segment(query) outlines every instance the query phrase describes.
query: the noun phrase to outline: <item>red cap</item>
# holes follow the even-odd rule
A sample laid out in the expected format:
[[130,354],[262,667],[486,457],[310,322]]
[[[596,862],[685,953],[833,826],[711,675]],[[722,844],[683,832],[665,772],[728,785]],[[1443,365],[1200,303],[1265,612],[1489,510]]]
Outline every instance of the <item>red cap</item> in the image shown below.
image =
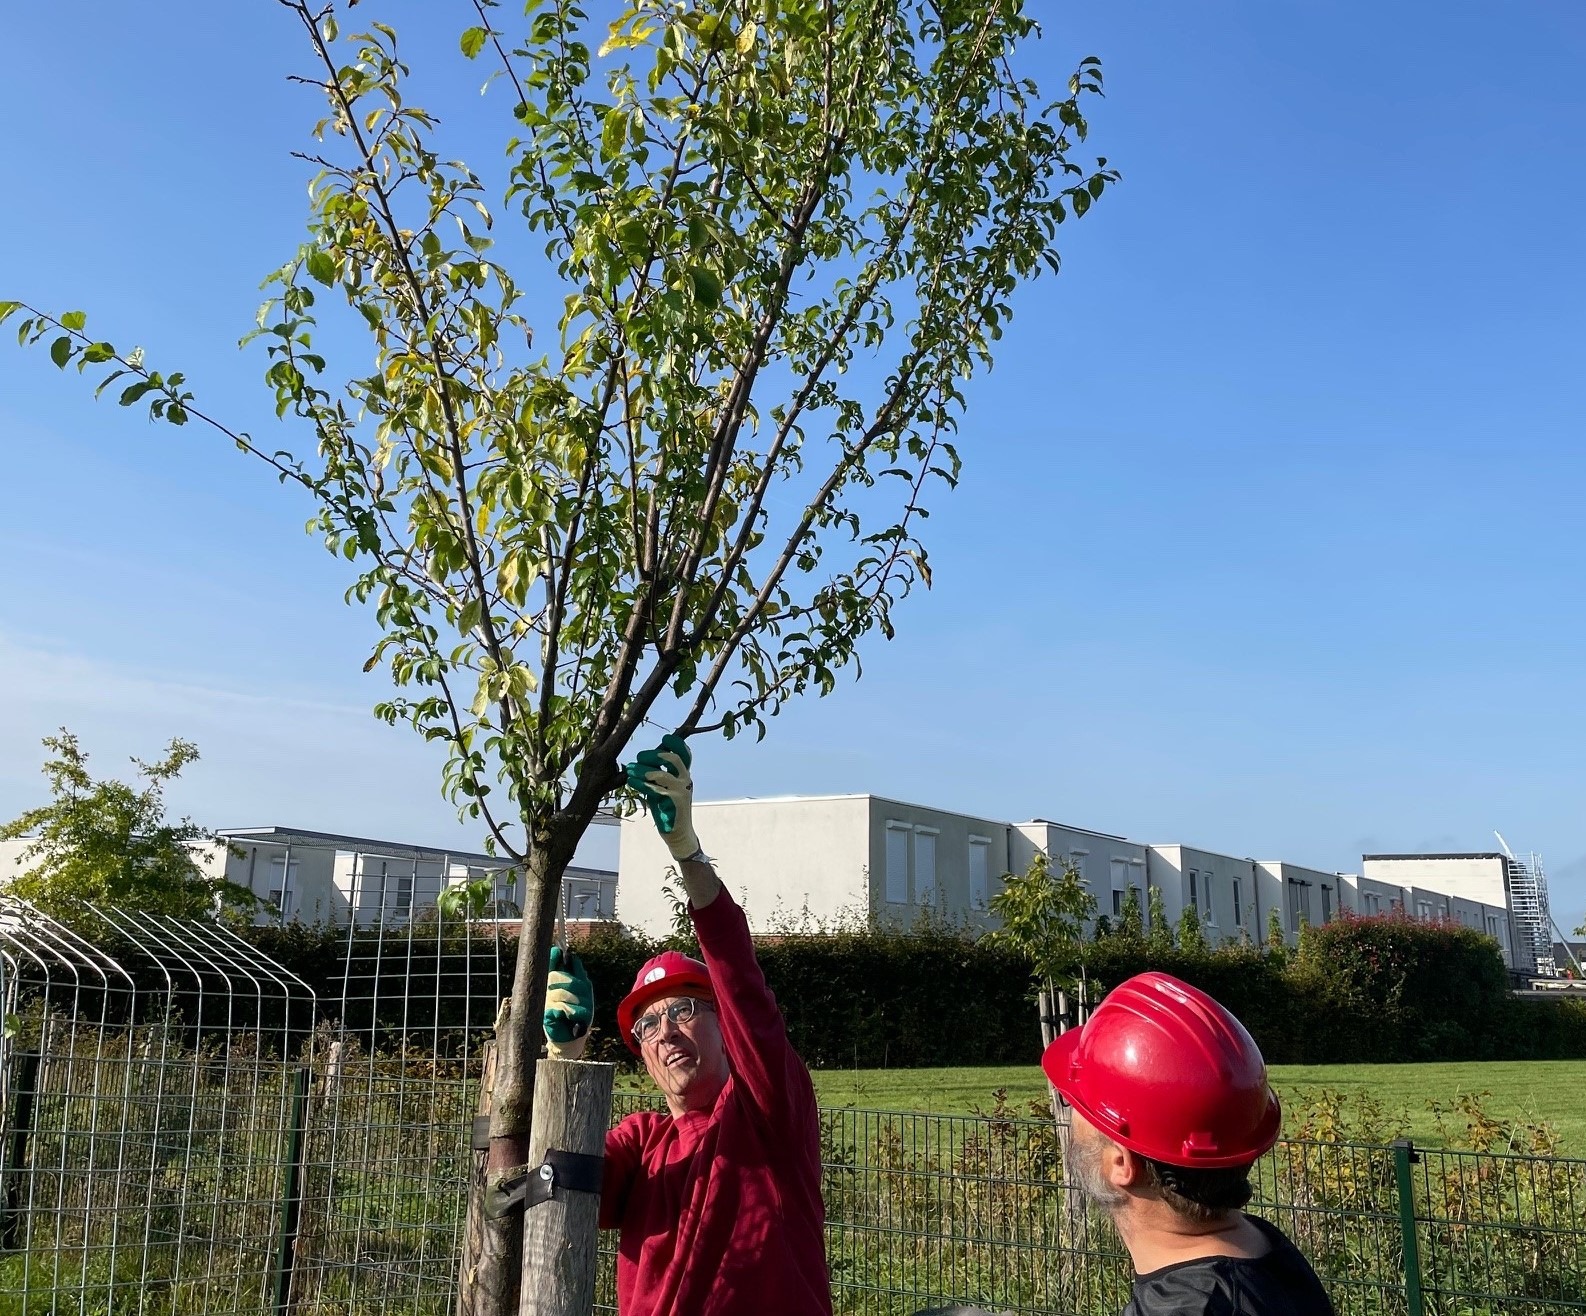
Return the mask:
[[700,961],[676,951],[666,951],[646,962],[639,971],[631,991],[617,1006],[618,1024],[624,1040],[636,1054],[641,1050],[632,1037],[632,1029],[639,1015],[650,1002],[664,997],[688,995],[702,995],[713,998],[713,990],[707,966]]
[[1149,972],[1132,977],[1109,993],[1087,1023],[1060,1036],[1047,1049],[1041,1062],[1047,1077],[1068,1102],[1109,1139],[1148,1158],[1183,1167],[1226,1168],[1249,1164],[1273,1146],[1281,1128],[1281,1111],[1258,1047],[1240,1021],[1206,993],[1165,973]]

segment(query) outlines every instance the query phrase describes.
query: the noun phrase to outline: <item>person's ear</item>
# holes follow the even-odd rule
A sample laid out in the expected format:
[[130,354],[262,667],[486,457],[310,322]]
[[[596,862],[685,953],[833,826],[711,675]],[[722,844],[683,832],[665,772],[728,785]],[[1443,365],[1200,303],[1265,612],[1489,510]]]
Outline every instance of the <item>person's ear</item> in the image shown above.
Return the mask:
[[1146,1169],[1143,1157],[1129,1149],[1109,1141],[1102,1158],[1102,1169],[1109,1183],[1122,1190],[1137,1188],[1145,1181]]

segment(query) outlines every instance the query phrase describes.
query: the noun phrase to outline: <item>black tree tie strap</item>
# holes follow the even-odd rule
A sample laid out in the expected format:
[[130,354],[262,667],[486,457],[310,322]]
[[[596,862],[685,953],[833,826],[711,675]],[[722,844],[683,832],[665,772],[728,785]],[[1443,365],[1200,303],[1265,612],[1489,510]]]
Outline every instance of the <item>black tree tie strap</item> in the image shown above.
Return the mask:
[[531,1208],[554,1198],[559,1190],[583,1192],[599,1196],[603,1174],[603,1156],[554,1150],[547,1151],[544,1162],[538,1167],[521,1167],[505,1175],[486,1192],[485,1215],[494,1219],[503,1217],[521,1205]]

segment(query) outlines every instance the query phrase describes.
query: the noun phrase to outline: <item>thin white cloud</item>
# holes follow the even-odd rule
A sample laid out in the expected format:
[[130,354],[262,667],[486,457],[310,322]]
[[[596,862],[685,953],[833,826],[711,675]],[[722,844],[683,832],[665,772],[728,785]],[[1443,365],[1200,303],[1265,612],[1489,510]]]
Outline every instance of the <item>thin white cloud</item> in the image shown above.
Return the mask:
[[41,738],[65,725],[79,736],[97,774],[120,775],[130,770],[129,757],[152,758],[175,736],[197,742],[202,755],[171,792],[171,807],[206,826],[291,825],[345,833],[477,848],[483,840],[480,829],[460,827],[450,806],[439,796],[439,757],[404,728],[388,728],[374,719],[367,707],[269,690],[243,690],[171,678],[0,633],[0,690],[6,691],[6,712],[0,718],[0,817],[10,818],[43,799]]

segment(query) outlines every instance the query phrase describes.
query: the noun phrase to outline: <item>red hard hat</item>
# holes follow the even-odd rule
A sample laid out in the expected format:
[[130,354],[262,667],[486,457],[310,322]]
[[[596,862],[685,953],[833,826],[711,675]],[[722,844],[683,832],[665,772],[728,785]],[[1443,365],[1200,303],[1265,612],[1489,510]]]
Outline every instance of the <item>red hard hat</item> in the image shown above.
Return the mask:
[[640,1049],[632,1037],[632,1029],[639,1015],[650,1002],[664,997],[701,994],[714,997],[708,967],[700,961],[676,951],[666,951],[647,961],[638,972],[632,990],[617,1006],[618,1024],[625,1042],[637,1054]]
[[1109,993],[1087,1023],[1060,1036],[1047,1049],[1041,1062],[1046,1075],[1065,1099],[1110,1140],[1149,1158],[1182,1167],[1223,1168],[1247,1165],[1271,1148],[1279,1135],[1282,1114],[1257,1045],[1241,1023],[1209,995],[1164,973],[1150,972],[1132,977]]

